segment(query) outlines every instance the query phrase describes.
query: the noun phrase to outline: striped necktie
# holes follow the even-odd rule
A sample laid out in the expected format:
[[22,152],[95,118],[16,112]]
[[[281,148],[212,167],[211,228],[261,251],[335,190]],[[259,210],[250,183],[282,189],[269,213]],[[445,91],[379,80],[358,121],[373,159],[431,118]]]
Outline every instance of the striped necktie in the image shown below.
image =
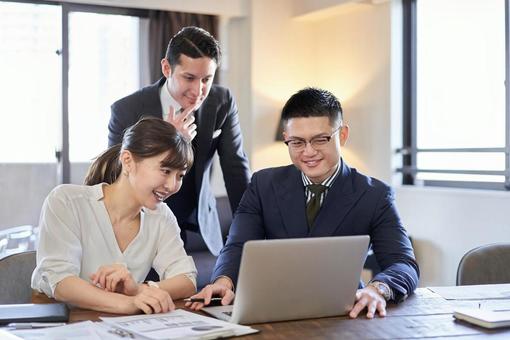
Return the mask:
[[320,184],[312,184],[306,186],[313,194],[313,195],[307,204],[306,210],[307,214],[307,218],[309,229],[311,230],[313,226],[313,223],[320,209],[321,205],[321,195],[328,187]]

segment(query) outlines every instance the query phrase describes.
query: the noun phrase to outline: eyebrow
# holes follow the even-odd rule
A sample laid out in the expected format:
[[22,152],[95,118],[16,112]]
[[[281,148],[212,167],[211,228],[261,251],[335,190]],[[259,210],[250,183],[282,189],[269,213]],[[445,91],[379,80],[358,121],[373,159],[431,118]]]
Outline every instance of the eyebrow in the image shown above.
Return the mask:
[[[194,77],[197,78],[201,78],[196,75],[188,72],[184,72],[183,75],[188,76]],[[202,77],[202,79],[205,78],[214,76],[211,74],[207,74],[206,76]]]
[[[324,132],[319,134],[318,134],[311,137],[310,139],[316,138],[319,137],[325,137],[330,136],[326,133]],[[296,139],[305,140],[305,138],[296,136],[289,136],[289,140],[292,139]]]

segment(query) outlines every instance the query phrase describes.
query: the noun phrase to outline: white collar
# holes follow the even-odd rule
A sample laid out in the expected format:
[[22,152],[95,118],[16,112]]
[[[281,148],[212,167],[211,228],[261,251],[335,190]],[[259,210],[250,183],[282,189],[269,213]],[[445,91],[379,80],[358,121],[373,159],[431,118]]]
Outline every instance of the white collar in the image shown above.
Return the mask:
[[165,82],[161,88],[160,89],[160,99],[162,107],[162,111],[163,113],[162,117],[165,121],[167,119],[169,111],[169,107],[171,106],[175,109],[175,113],[181,109],[181,105],[176,101],[170,93],[169,89],[168,88],[168,77]]

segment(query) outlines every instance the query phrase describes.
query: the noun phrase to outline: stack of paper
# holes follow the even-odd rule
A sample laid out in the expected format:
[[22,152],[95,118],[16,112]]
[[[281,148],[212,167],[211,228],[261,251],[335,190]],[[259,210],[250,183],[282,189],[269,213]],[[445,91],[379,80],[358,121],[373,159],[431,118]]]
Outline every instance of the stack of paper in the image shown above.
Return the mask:
[[210,339],[244,335],[259,332],[251,327],[234,324],[182,310],[176,310],[172,312],[161,314],[143,315],[120,317],[102,317],[101,319],[106,323],[110,325],[126,331],[134,335],[139,335],[149,339],[159,340],[166,339],[179,339],[183,338],[190,339]]
[[[97,323],[90,321],[86,321],[84,322],[76,323],[58,327],[32,329],[12,330],[8,330],[13,334],[23,339],[28,340],[56,339],[63,340],[71,339],[76,340],[95,340],[118,339],[118,337],[109,337],[103,338],[101,332],[102,328],[97,327]],[[106,329],[103,333],[107,333]]]
[[9,334],[5,331],[2,335],[12,334],[26,340],[41,340],[45,339],[74,340],[78,339],[89,340],[148,339],[211,339],[244,335],[258,332],[258,330],[245,326],[233,324],[182,310],[176,310],[171,312],[162,314],[128,316],[124,317],[103,317],[104,322],[95,322],[87,321],[58,327],[20,330],[9,330]]

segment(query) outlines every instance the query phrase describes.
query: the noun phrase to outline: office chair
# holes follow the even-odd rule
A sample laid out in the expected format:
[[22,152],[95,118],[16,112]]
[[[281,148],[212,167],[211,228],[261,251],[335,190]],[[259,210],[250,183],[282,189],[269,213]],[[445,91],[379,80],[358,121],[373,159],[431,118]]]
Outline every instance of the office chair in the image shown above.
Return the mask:
[[506,283],[510,283],[510,243],[496,243],[487,245],[480,246],[469,251],[463,256],[459,264],[457,272],[457,285],[495,284]]
[[36,251],[29,251],[10,255],[1,259],[0,260],[0,304],[7,304],[30,303],[32,294],[31,283],[31,275],[36,266]]

